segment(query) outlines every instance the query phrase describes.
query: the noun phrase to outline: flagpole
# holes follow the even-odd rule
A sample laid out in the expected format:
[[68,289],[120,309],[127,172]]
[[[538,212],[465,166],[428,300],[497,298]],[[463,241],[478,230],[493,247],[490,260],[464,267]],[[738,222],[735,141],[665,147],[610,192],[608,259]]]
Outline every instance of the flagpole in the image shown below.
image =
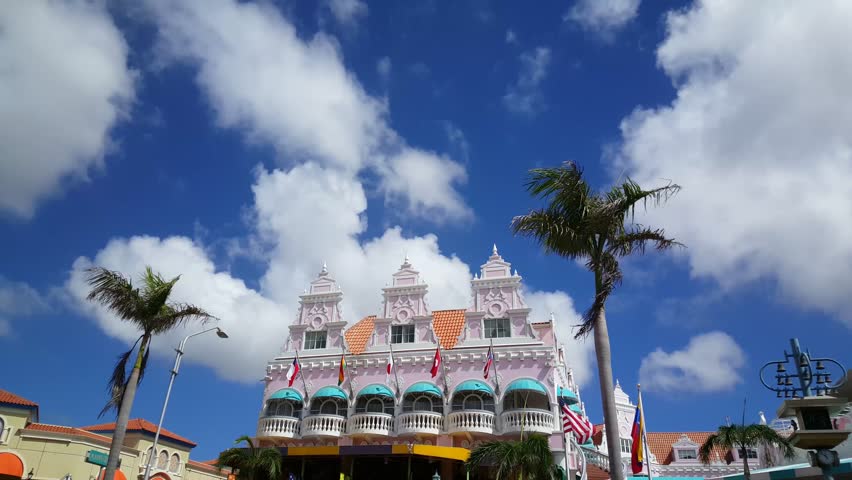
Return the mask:
[[444,391],[445,397],[449,397],[449,391],[447,382],[446,365],[443,357],[443,353],[441,349],[440,339],[438,339],[438,347],[439,357],[441,365],[443,375]]
[[391,367],[393,371],[395,377],[396,391],[396,396],[399,397],[400,395],[400,390],[399,383],[398,374],[395,361],[393,354],[392,344],[388,343],[389,347],[391,359]]
[[648,474],[648,479],[651,480],[653,479],[651,468],[651,453],[648,448],[647,439],[647,425],[645,421],[644,414],[644,405],[642,401],[641,390],[641,385],[637,383],[637,387],[639,402],[641,419],[642,429],[642,438],[644,454],[647,466]]
[[346,377],[348,377],[349,394],[349,398],[351,401],[354,397],[354,393],[352,389],[352,381],[351,375],[349,371],[349,367],[348,362],[345,361],[345,345],[341,345],[342,353],[342,361],[344,365],[344,373]]
[[304,376],[302,365],[302,363],[299,356],[299,352],[297,348],[296,353],[296,359],[298,363],[299,367],[299,372],[298,372],[302,380],[306,398],[309,398],[310,396]]
[[499,374],[497,364],[497,358],[498,356],[494,350],[493,343],[493,337],[490,341],[490,349],[493,356],[494,374],[495,390],[495,394],[499,396],[500,395]]

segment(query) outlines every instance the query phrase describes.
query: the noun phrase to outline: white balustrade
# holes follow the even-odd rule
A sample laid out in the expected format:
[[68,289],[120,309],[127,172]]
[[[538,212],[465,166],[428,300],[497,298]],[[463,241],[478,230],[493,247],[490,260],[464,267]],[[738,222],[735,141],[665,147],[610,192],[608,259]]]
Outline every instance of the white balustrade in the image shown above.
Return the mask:
[[319,436],[326,437],[339,437],[345,432],[346,418],[342,416],[334,415],[311,415],[306,417],[302,421],[301,433],[303,437]]
[[453,433],[472,432],[490,434],[494,433],[494,413],[489,411],[477,410],[463,410],[450,413],[447,417],[448,432]]
[[259,419],[258,424],[257,437],[295,438],[297,434],[299,423],[299,418],[280,416],[267,416]]
[[420,411],[401,414],[397,419],[396,424],[396,432],[401,435],[406,434],[422,434],[439,435],[443,427],[443,415],[439,413]]
[[352,435],[375,435],[388,436],[391,432],[393,428],[393,416],[382,413],[364,413],[354,415],[349,419],[348,426],[348,433]]
[[587,464],[596,466],[606,471],[609,471],[609,460],[608,456],[602,453],[592,449],[581,447],[582,452],[585,457]]
[[501,416],[502,432],[507,433],[530,432],[549,434],[553,433],[555,428],[554,417],[551,411],[532,409],[517,409],[503,412]]

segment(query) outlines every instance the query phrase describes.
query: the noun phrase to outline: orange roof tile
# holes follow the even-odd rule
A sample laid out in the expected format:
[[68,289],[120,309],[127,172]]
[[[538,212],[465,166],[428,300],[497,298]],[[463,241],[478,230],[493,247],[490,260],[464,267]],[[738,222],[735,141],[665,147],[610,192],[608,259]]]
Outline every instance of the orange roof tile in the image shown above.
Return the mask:
[[453,310],[441,310],[432,312],[433,326],[436,335],[439,339],[442,347],[446,349],[452,349],[456,344],[464,325],[465,309],[457,309]]
[[24,406],[27,407],[34,407],[38,408],[38,404],[19,396],[5,390],[0,389],[0,403]]
[[609,480],[610,474],[606,471],[594,465],[589,464],[586,466],[587,480]]
[[216,472],[219,472],[219,468],[215,466],[216,460],[212,460],[201,462],[193,460],[188,460],[187,465],[204,470]]
[[[154,434],[156,433],[157,425],[143,419],[131,419],[128,423],[127,432],[144,432]],[[160,434],[163,437],[189,445],[193,448],[197,444],[186,438],[162,428]],[[115,422],[102,424],[82,427],[82,429],[95,432],[112,432],[115,428]]]
[[[682,435],[686,435],[689,440],[701,446],[713,432],[647,432],[646,436],[649,450],[655,455],[658,462],[665,465],[671,464],[674,459],[672,445],[678,442]],[[726,461],[729,452],[723,449],[715,448],[711,456],[711,461]]]
[[356,354],[364,353],[368,341],[374,329],[374,320],[377,316],[369,316],[362,319],[344,332],[344,337],[351,353]]
[[71,427],[38,423],[30,423],[25,428],[25,430],[31,430],[40,431],[70,435],[77,435],[101,441],[107,444],[111,441],[110,437],[90,432],[82,429]]

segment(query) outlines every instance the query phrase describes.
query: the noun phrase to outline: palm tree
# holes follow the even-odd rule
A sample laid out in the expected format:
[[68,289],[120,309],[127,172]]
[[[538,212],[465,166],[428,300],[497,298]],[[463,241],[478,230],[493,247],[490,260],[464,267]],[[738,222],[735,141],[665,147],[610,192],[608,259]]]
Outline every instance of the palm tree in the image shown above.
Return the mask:
[[717,448],[725,451],[736,449],[740,451],[743,462],[744,476],[746,480],[751,478],[748,460],[747,450],[761,446],[773,446],[779,448],[784,458],[792,458],[794,454],[793,446],[784,438],[780,436],[776,431],[766,425],[756,424],[740,425],[720,426],[717,432],[709,437],[699,449],[699,458],[702,463],[706,464],[710,463],[712,451]]
[[[215,318],[197,306],[167,301],[180,276],[167,281],[147,267],[143,276],[141,289],[134,286],[130,279],[117,272],[98,267],[88,269],[87,280],[92,289],[87,296],[88,300],[102,304],[122,319],[136,326],[142,333],[130,349],[119,357],[109,382],[109,398],[99,417],[113,409],[118,412],[105,473],[105,480],[113,480],[137,388],[143,377],[150,350],[152,336],[164,333],[190,320],[206,320]],[[127,363],[135,350],[137,355],[128,379],[126,370]]]
[[587,268],[594,274],[595,294],[591,307],[583,314],[583,322],[575,336],[580,339],[593,331],[603,408],[611,475],[614,480],[624,480],[620,449],[614,393],[609,336],[605,314],[605,302],[623,277],[618,260],[635,252],[643,253],[647,244],[651,242],[657,250],[665,250],[680,244],[666,237],[664,231],[633,223],[633,214],[636,205],[641,202],[645,207],[649,200],[658,204],[681,189],[678,185],[672,184],[649,190],[644,189],[630,179],[604,193],[592,192],[579,167],[570,161],[558,167],[532,169],[526,186],[531,195],[549,202],[545,207],[514,218],[512,224],[513,233],[535,238],[546,250],[571,260],[585,260]]
[[475,471],[481,467],[496,467],[496,480],[551,480],[557,478],[555,474],[556,470],[547,437],[539,435],[531,435],[521,440],[493,441],[482,444],[473,450],[465,465],[468,472]]
[[231,448],[220,453],[216,465],[220,468],[224,466],[231,467],[236,473],[238,469],[238,479],[243,480],[278,480],[282,473],[282,462],[281,453],[275,448],[257,448],[249,436],[241,436],[235,441],[236,445],[244,442],[248,444],[248,448]]

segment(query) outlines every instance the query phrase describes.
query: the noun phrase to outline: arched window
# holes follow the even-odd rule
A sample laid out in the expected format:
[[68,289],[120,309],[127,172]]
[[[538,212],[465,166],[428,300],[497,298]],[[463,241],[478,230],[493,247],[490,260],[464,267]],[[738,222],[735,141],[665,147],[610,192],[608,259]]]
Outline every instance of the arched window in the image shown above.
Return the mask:
[[373,413],[382,413],[384,409],[384,402],[379,398],[372,398],[367,400],[366,405],[366,412]]
[[179,471],[180,461],[179,457],[177,453],[176,453],[171,456],[171,459],[169,465],[169,471],[172,472],[176,473]]
[[323,402],[320,407],[320,413],[323,414],[338,415],[338,405],[336,401],[332,399],[328,399]]
[[267,401],[266,416],[283,416],[296,418],[300,418],[302,407],[302,403],[287,399],[274,399]]
[[167,469],[169,458],[168,452],[166,450],[162,450],[159,455],[158,457],[157,468],[163,470]]
[[550,404],[548,399],[545,395],[535,391],[523,390],[514,390],[505,394],[503,401],[503,410],[524,409],[531,409],[550,410]]
[[392,398],[380,395],[362,395],[358,397],[356,404],[356,413],[383,413],[393,415],[394,413],[394,403]]
[[2,441],[4,440],[5,428],[5,423],[3,419],[4,418],[0,418],[0,441]]
[[492,412],[495,412],[495,406],[493,397],[487,393],[483,392],[462,391],[454,394],[452,404],[452,411],[467,410],[484,410]]
[[348,404],[346,400],[335,397],[316,397],[311,400],[310,415],[336,415],[346,417],[348,412]]

